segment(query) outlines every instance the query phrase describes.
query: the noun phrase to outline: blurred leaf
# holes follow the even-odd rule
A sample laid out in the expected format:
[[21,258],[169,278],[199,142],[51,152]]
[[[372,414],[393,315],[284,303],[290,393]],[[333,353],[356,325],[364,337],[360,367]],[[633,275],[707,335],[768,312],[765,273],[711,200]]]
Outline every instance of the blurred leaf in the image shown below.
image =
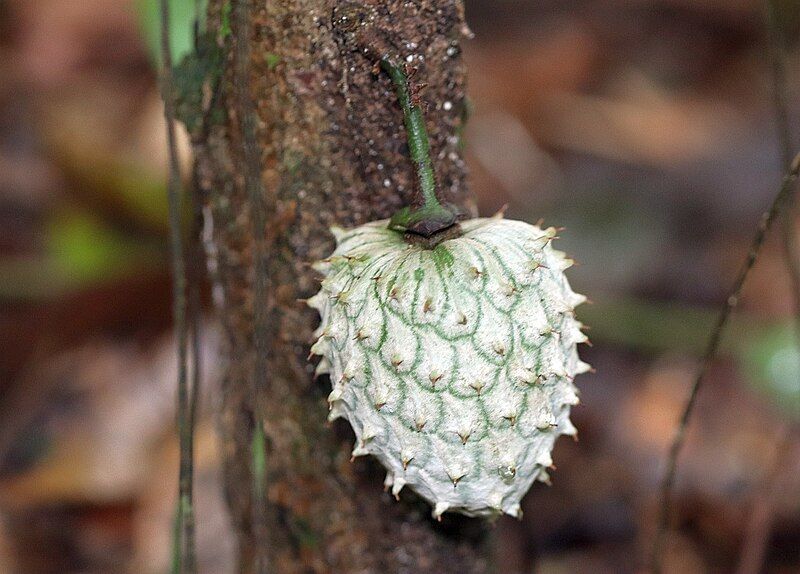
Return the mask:
[[751,340],[744,354],[744,365],[754,388],[763,394],[777,406],[795,420],[800,420],[800,351],[798,347],[796,333],[792,325],[780,325],[765,330]]
[[92,180],[98,190],[103,190],[108,201],[117,201],[131,219],[159,231],[165,231],[169,229],[166,187],[164,179],[141,166],[114,158],[105,158],[97,157],[97,163],[93,164],[94,173],[90,174],[84,173],[86,183]]
[[98,136],[83,126],[90,125],[87,121],[80,123],[82,115],[76,114],[77,121],[59,116],[59,125],[69,127],[62,131],[49,133],[49,142],[59,167],[70,181],[75,192],[80,195],[84,204],[96,212],[103,212],[106,218],[120,220],[146,234],[166,234],[169,228],[165,175],[140,161],[126,157],[110,145],[98,145]]
[[[182,58],[192,52],[194,43],[195,11],[201,18],[205,13],[207,0],[170,0],[170,40],[171,54],[173,62],[180,62]],[[160,0],[137,0],[136,6],[143,35],[153,61],[160,65],[161,60],[160,51],[161,32],[160,25]]]
[[10,260],[0,260],[0,297],[15,299],[39,299],[55,297],[70,291],[82,289],[152,267],[163,265],[165,261],[163,250],[158,244],[151,244],[130,237],[105,225],[100,219],[89,212],[67,209],[57,213],[47,227],[45,239],[45,255],[40,257]]
[[[676,304],[660,304],[632,299],[603,300],[581,307],[578,313],[579,319],[590,327],[588,334],[593,341],[616,345],[646,353],[681,352],[700,357],[707,343],[707,339],[718,313],[715,309]],[[754,388],[794,419],[800,420],[800,351],[792,323],[770,322],[741,312],[734,315],[722,341],[722,351],[736,359]]]
[[[646,353],[681,352],[701,357],[706,346],[709,335],[717,319],[719,309],[675,303],[661,303],[631,298],[594,300],[592,304],[580,306],[577,317],[591,329],[587,333],[593,341],[614,344]],[[739,358],[743,356],[749,342],[762,336],[766,329],[773,328],[777,324],[742,312],[733,315],[728,328],[722,338],[722,352]]]
[[59,213],[51,222],[47,234],[47,249],[61,273],[82,282],[105,278],[124,265],[129,256],[133,255],[130,242],[113,230],[105,226],[86,212],[71,211]]
[[595,301],[594,304],[582,306],[578,312],[578,318],[590,328],[589,335],[592,340],[605,343],[616,344],[648,353],[658,353],[670,350],[698,355],[702,353],[703,347],[715,319],[715,310],[708,308],[701,308],[675,304],[662,304],[633,299]]

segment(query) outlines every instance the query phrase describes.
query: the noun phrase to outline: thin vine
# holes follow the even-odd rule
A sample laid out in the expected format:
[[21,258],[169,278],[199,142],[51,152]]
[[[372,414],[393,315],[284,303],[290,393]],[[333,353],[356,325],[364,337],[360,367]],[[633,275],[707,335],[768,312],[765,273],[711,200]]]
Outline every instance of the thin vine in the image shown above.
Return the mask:
[[201,199],[198,195],[200,187],[195,175],[192,187],[194,194],[192,198],[193,221],[190,227],[190,242],[188,253],[190,268],[188,276],[188,299],[187,303],[190,338],[189,344],[191,351],[191,368],[189,406],[189,428],[195,430],[200,398],[200,392],[202,377],[202,294],[201,289],[205,275],[205,263],[201,237],[203,222]]
[[179,159],[176,142],[173,65],[171,56],[169,28],[170,24],[169,0],[161,0],[161,48],[163,65],[161,81],[162,97],[164,102],[169,158],[169,171],[167,188],[169,211],[171,257],[173,276],[173,316],[177,343],[178,365],[177,393],[179,446],[180,450],[178,505],[176,532],[180,532],[175,551],[179,561],[174,566],[179,574],[194,574],[196,570],[196,549],[194,532],[193,485],[193,430],[187,374],[188,335],[186,287],[186,267],[182,232],[182,190]]
[[708,340],[701,362],[701,366],[693,383],[668,453],[667,464],[661,484],[661,497],[658,522],[650,558],[650,569],[653,574],[661,574],[664,545],[669,526],[670,513],[678,460],[685,442],[685,436],[689,421],[694,410],[699,392],[716,355],[724,332],[733,311],[738,304],[743,286],[758,257],[768,232],[775,221],[781,214],[793,195],[800,170],[800,153],[792,161],[788,171],[784,177],[779,191],[768,210],[762,216],[744,262],[719,313],[717,321]]
[[670,515],[678,458],[685,442],[685,434],[701,386],[718,350],[722,335],[732,312],[738,302],[742,288],[756,260],[765,238],[776,218],[782,215],[783,225],[783,239],[787,265],[791,278],[795,301],[797,330],[800,338],[800,270],[797,259],[798,251],[794,236],[793,219],[791,215],[794,202],[796,182],[800,168],[800,154],[793,158],[792,141],[786,98],[786,74],[782,46],[779,41],[779,34],[774,5],[767,0],[773,77],[773,94],[778,134],[781,150],[781,165],[788,170],[782,181],[781,189],[774,199],[770,209],[763,215],[745,261],[724,304],[706,347],[700,368],[692,387],[668,454],[667,465],[662,481],[659,520],[650,558],[650,568],[653,574],[660,574],[665,542],[669,527]]

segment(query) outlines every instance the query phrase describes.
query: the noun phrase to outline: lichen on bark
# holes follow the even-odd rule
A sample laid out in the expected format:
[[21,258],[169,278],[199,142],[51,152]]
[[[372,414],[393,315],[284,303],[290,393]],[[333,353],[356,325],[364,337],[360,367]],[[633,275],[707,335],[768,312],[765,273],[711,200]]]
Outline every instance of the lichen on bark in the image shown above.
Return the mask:
[[[398,504],[382,491],[380,470],[370,461],[349,462],[352,434],[346,424],[327,425],[327,382],[316,381],[306,359],[317,317],[302,301],[317,291],[319,278],[309,265],[333,250],[330,225],[349,227],[387,217],[412,200],[414,173],[409,161],[402,116],[389,78],[376,69],[376,56],[391,55],[408,63],[424,110],[442,199],[474,212],[458,140],[465,106],[465,71],[460,46],[466,32],[461,0],[320,1],[316,0],[250,1],[249,90],[256,116],[261,178],[268,214],[269,278],[270,352],[267,358],[269,385],[264,395],[254,399],[253,250],[249,204],[245,188],[241,120],[232,75],[236,38],[227,33],[230,11],[228,0],[210,0],[208,21],[224,52],[225,67],[215,102],[225,113],[223,122],[215,121],[195,136],[196,174],[205,207],[205,241],[219,314],[226,335],[225,374],[219,402],[226,490],[240,547],[242,573],[255,571],[255,550],[264,544],[274,572],[481,572],[489,568],[481,550],[482,526],[472,520],[451,518],[439,526],[430,519],[428,509],[409,494]],[[264,410],[267,442],[267,511],[260,540],[252,516],[250,445],[256,399]]]

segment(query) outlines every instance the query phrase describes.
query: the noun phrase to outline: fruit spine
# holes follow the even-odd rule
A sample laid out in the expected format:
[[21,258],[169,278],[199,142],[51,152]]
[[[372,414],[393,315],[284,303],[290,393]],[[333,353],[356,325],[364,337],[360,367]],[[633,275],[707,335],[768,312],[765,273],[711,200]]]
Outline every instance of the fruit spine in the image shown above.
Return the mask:
[[590,369],[578,358],[577,345],[587,340],[573,311],[586,298],[571,291],[564,272],[573,262],[550,245],[557,231],[497,217],[467,220],[460,224],[460,236],[442,241],[432,249],[405,240],[403,234],[387,228],[387,221],[377,221],[349,230],[334,229],[337,245],[333,255],[315,266],[324,276],[320,290],[308,303],[322,315],[312,353],[322,356],[316,373],[330,375],[333,388],[329,398],[331,420],[345,417],[357,435],[353,456],[372,454],[387,468],[386,484],[396,496],[406,484],[431,504],[436,517],[449,510],[472,516],[520,515],[520,501],[535,480],[547,482],[553,446],[558,435],[576,435],[569,417],[571,407],[579,402],[573,377]]

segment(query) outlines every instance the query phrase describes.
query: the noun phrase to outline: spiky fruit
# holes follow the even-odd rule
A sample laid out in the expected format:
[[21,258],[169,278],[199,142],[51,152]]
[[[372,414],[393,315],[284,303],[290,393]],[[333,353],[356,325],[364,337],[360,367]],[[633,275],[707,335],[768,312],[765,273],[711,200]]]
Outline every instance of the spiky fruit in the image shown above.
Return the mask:
[[569,419],[570,407],[579,402],[572,377],[590,368],[578,358],[576,345],[587,340],[572,310],[586,298],[571,291],[563,271],[573,263],[550,245],[556,231],[502,218],[483,218],[461,222],[462,234],[431,249],[405,241],[401,233],[387,229],[386,221],[373,222],[351,230],[334,230],[338,246],[331,257],[315,265],[325,276],[321,289],[308,303],[320,312],[322,318],[311,353],[323,356],[316,371],[329,374],[333,385],[329,398],[331,420],[344,416],[357,435],[353,456],[372,454],[388,471],[386,483],[396,496],[406,484],[433,505],[435,517],[449,510],[472,516],[487,516],[503,512],[516,516],[520,514],[520,500],[535,480],[547,482],[553,445],[558,435],[574,435],[576,431]]

